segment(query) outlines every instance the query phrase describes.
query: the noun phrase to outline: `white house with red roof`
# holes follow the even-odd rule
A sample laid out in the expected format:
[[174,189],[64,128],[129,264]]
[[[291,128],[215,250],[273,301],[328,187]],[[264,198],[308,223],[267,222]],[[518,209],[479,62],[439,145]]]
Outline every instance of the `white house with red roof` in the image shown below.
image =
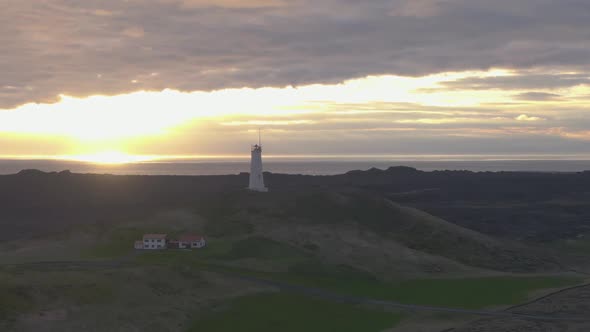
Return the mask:
[[144,234],[143,239],[143,249],[150,250],[159,250],[166,249],[167,247],[167,234]]
[[177,240],[168,238],[167,234],[144,234],[142,240],[135,241],[134,246],[135,249],[153,250],[174,249],[189,249],[202,248],[206,246],[206,241],[204,236],[193,234],[184,234]]
[[182,249],[187,248],[201,248],[205,247],[206,243],[206,241],[204,237],[200,235],[194,234],[183,234],[178,240],[178,248]]

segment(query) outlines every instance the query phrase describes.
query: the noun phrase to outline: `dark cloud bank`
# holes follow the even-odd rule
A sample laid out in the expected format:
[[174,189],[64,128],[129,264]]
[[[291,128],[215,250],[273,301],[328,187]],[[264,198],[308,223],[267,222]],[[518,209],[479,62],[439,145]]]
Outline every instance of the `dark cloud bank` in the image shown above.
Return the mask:
[[[310,83],[332,83],[373,74],[421,75],[452,70],[481,69],[500,67],[521,69],[544,68],[582,72],[590,65],[590,45],[588,41],[590,26],[590,2],[583,0],[407,0],[403,1],[301,0],[286,1],[274,0],[243,1],[237,0],[84,0],[8,0],[2,4],[0,15],[0,108],[10,108],[25,102],[53,101],[60,93],[84,96],[90,94],[116,94],[142,89],[206,90],[223,88],[298,85]],[[539,82],[529,82],[533,91]]]

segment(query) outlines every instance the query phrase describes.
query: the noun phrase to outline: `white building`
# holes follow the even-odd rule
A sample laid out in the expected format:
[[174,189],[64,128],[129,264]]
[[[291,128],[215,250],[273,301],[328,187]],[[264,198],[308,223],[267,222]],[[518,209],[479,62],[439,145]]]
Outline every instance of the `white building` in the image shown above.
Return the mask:
[[259,143],[253,146],[251,150],[251,165],[249,181],[249,190],[261,192],[267,192],[269,188],[265,188],[263,176],[262,157],[262,146],[260,140],[260,132],[259,134]]
[[157,250],[166,249],[167,247],[167,234],[144,234],[143,239],[143,249],[152,250]]
[[181,236],[178,241],[178,248],[182,249],[189,248],[201,248],[205,247],[206,243],[206,241],[204,237],[199,235],[193,234],[187,234],[182,236]]

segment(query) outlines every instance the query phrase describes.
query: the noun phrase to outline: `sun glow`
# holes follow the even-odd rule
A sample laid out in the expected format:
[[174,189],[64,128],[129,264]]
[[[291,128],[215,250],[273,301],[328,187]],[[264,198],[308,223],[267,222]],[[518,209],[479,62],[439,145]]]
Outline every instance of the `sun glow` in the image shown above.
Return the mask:
[[132,155],[128,154],[118,151],[104,151],[98,153],[81,155],[63,156],[58,159],[84,162],[100,164],[121,164],[141,162],[150,161],[157,159],[157,157],[151,156],[144,156]]
[[[510,70],[493,69],[486,71],[450,72],[420,77],[405,77],[386,75],[353,79],[337,84],[315,84],[293,87],[238,88],[221,90],[184,92],[168,89],[160,91],[141,91],[111,96],[98,95],[83,97],[62,96],[58,102],[45,104],[29,103],[10,110],[0,109],[0,145],[5,140],[2,153],[9,156],[18,154],[59,156],[63,159],[105,164],[117,164],[148,161],[160,159],[145,155],[204,155],[235,154],[242,150],[242,142],[256,136],[257,129],[262,126],[266,134],[276,140],[304,141],[313,139],[317,142],[333,139],[338,132],[342,137],[363,136],[379,132],[387,133],[416,132],[423,135],[439,135],[443,129],[453,126],[453,130],[478,131],[494,126],[497,133],[506,132],[510,126],[546,126],[535,129],[541,134],[574,137],[560,124],[550,128],[554,120],[564,121],[577,118],[590,90],[588,86],[556,91],[548,89],[536,92],[557,93],[563,99],[524,101],[515,97],[528,91],[511,89],[464,89],[460,87],[448,88],[448,83],[467,78],[483,78],[520,75]],[[573,110],[555,112],[557,102],[561,109],[565,103]],[[588,137],[587,132],[578,130],[575,137]]]
[[149,136],[158,137],[167,135],[176,128],[192,121],[207,118],[230,118],[234,116],[276,116],[299,115],[322,111],[321,105],[336,103],[370,103],[374,101],[418,104],[429,106],[472,106],[501,99],[502,94],[497,92],[448,92],[440,93],[435,91],[425,92],[421,90],[437,87],[439,83],[469,77],[483,77],[509,75],[503,70],[491,70],[486,72],[447,73],[415,78],[386,75],[352,79],[339,84],[328,85],[316,84],[298,87],[229,89],[207,92],[203,91],[183,92],[174,90],[152,91],[142,91],[113,96],[98,95],[81,98],[62,95],[57,103],[49,104],[28,103],[7,112],[0,112],[0,132],[11,133],[60,136],[72,138],[84,144],[109,140],[124,140]]

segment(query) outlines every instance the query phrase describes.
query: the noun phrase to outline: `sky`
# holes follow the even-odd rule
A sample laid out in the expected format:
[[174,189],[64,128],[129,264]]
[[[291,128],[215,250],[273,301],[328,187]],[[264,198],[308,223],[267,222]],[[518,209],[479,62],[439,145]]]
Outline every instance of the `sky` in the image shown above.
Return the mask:
[[5,158],[58,157],[97,160],[127,156],[245,156],[256,139],[261,127],[266,155],[342,156],[347,155],[433,155],[590,156],[590,3],[586,0],[313,0],[3,0],[0,17],[0,156]]

